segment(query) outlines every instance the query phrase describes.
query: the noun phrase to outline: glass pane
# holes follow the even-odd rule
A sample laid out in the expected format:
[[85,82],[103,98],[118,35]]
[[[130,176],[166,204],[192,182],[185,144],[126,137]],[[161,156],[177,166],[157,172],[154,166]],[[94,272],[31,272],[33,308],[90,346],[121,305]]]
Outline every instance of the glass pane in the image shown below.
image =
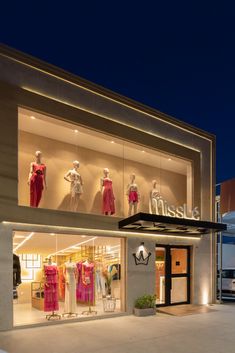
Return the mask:
[[187,302],[187,277],[175,277],[177,278],[172,278],[172,282],[171,297],[171,303]]
[[171,273],[174,274],[178,274],[187,273],[187,249],[180,249],[175,248],[171,249]]
[[156,304],[164,304],[165,302],[165,257],[166,249],[164,248],[159,248],[156,248],[156,259],[155,263],[156,269]]
[[[13,264],[13,292],[14,326],[48,322],[59,319],[81,318],[90,315],[102,315],[118,313],[124,310],[125,280],[124,239],[80,234],[62,234],[14,231]],[[53,315],[54,311],[57,316]]]

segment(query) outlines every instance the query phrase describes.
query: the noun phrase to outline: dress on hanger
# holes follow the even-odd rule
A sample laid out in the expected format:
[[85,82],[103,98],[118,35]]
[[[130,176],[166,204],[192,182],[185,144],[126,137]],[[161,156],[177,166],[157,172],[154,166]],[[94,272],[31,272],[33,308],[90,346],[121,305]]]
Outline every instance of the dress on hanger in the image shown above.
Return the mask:
[[32,168],[33,168],[33,172],[30,179],[30,206],[33,207],[38,207],[39,204],[42,196],[43,187],[45,168],[47,167],[43,164],[39,164],[33,163]]
[[44,292],[44,311],[46,312],[59,310],[58,295],[58,270],[57,266],[53,265],[45,265],[44,268],[45,277]]
[[60,300],[64,301],[65,297],[65,281],[64,272],[64,268],[63,266],[59,266],[58,268],[59,276],[59,300]]
[[115,205],[114,201],[115,199],[113,191],[112,182],[112,180],[108,178],[104,178],[103,181],[103,185],[104,189],[103,190],[103,194],[102,213],[107,214],[109,213],[114,214],[115,212]]
[[76,274],[77,268],[75,263],[71,262],[67,262],[66,264],[65,262],[65,295],[64,312],[67,313],[75,313],[76,311]]

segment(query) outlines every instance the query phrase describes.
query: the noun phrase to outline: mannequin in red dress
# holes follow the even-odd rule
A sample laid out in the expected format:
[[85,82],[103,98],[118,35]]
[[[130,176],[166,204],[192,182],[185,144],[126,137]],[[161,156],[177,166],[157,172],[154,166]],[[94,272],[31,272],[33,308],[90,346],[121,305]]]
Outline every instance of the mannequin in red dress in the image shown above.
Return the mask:
[[130,182],[127,187],[127,191],[126,193],[129,205],[128,216],[131,216],[132,213],[135,214],[137,213],[137,207],[138,203],[140,200],[140,194],[138,188],[138,186],[135,181],[135,175],[134,173],[130,175]]
[[101,182],[102,202],[102,213],[106,215],[113,214],[115,213],[115,206],[114,202],[115,198],[113,192],[112,184],[112,180],[109,177],[109,170],[108,168],[104,168],[103,172],[104,174],[100,181]]
[[41,163],[42,153],[41,151],[36,151],[35,154],[36,160],[30,164],[30,170],[28,180],[28,184],[30,187],[30,206],[33,207],[38,207],[42,196],[42,192],[45,186],[45,188],[47,188],[46,181],[46,168],[45,164]]

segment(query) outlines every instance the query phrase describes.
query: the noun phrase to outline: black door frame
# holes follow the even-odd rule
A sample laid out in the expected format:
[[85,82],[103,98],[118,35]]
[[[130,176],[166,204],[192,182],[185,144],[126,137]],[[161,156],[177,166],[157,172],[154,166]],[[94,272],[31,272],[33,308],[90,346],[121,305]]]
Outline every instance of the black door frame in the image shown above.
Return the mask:
[[[167,306],[185,304],[190,304],[190,300],[191,274],[190,255],[191,251],[191,246],[177,245],[156,244],[156,248],[161,247],[161,248],[165,248],[165,303],[163,304],[157,304],[156,306],[160,307],[161,306]],[[187,251],[187,273],[179,274],[172,274],[171,271],[171,249],[175,249],[173,248],[180,249],[186,249]],[[172,303],[171,302],[171,294],[172,278],[176,278],[177,277],[186,277],[187,279],[187,300],[182,302]]]

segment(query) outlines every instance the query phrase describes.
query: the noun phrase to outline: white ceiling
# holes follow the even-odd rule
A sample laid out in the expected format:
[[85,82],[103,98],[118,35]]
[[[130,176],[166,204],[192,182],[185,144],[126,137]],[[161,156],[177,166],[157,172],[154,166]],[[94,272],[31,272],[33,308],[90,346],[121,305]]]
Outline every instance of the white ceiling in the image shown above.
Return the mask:
[[[120,139],[72,124],[37,113],[23,108],[19,108],[19,120],[18,124],[19,130],[67,143],[112,155],[141,163],[150,166],[175,172],[180,174],[187,175],[187,169],[191,164],[190,162],[182,159],[153,150],[147,148],[140,145],[129,143]],[[35,119],[31,119],[32,115]]]
[[35,253],[48,255],[69,248],[70,252],[66,252],[66,256],[77,251],[76,249],[72,249],[71,247],[80,244],[80,245],[95,246],[101,246],[112,247],[116,247],[112,250],[117,250],[117,248],[120,244],[120,239],[112,237],[101,237],[78,235],[65,234],[45,233],[34,232],[32,236],[27,240],[23,242],[32,232],[15,231],[13,239],[13,249],[17,248],[17,244],[24,243],[15,251],[19,254],[25,253],[29,253],[33,254]]

